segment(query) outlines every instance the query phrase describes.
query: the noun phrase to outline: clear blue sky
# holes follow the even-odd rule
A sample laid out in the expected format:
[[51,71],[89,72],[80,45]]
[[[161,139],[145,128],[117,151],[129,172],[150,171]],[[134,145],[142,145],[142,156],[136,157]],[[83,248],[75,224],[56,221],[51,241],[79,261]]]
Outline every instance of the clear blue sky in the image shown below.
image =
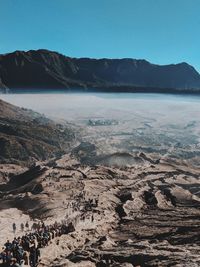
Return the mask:
[[10,52],[16,50],[24,50],[44,48],[57,51],[69,56],[80,57],[94,57],[99,58],[103,57],[116,58],[128,57],[146,59],[154,63],[163,64],[176,63],[185,61],[192,65],[200,72],[200,0],[0,0],[0,53]]

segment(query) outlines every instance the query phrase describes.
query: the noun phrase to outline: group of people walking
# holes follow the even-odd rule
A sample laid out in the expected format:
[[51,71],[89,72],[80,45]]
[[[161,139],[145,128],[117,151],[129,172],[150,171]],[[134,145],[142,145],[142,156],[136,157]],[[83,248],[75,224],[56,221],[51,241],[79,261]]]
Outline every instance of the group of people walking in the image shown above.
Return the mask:
[[[30,229],[29,228],[29,224],[27,221],[25,224],[23,223],[20,224],[20,228],[23,233],[25,231],[23,230],[29,231]],[[14,224],[12,226],[14,234],[16,233],[17,228],[16,223],[12,223]]]
[[[81,213],[73,218],[70,223],[67,223],[69,216],[68,214],[66,215],[67,221],[62,221],[62,223],[55,223],[51,225],[45,225],[44,222],[34,222],[30,228],[29,222],[22,223],[17,227],[16,223],[12,223],[12,229],[14,234],[20,230],[23,235],[20,237],[15,237],[12,241],[8,240],[6,242],[0,251],[0,259],[5,267],[16,267],[27,266],[36,267],[39,261],[40,255],[40,249],[48,245],[51,240],[64,234],[75,231],[75,227],[79,220],[84,222],[88,217],[88,210],[90,214],[90,221],[94,223],[94,216],[92,212],[94,208],[98,207],[98,199],[87,198],[83,192],[79,194],[76,201],[68,202],[67,205],[67,209],[72,211],[72,213],[77,212]],[[80,199],[85,201],[81,208]]]
[[[54,224],[50,225],[46,225],[42,222],[34,223],[32,227],[32,232],[26,233],[21,237],[15,238],[11,241],[7,240],[0,254],[0,258],[5,267],[19,267],[23,265],[27,265],[32,267],[36,267],[38,263],[40,256],[40,249],[48,245],[51,240],[64,234],[68,234],[69,232],[73,232],[75,229],[72,223],[67,224],[66,222],[59,223],[55,222]],[[13,227],[13,231],[16,231],[16,225],[14,222]],[[28,230],[28,225],[26,226]],[[22,224],[21,229],[22,231]]]

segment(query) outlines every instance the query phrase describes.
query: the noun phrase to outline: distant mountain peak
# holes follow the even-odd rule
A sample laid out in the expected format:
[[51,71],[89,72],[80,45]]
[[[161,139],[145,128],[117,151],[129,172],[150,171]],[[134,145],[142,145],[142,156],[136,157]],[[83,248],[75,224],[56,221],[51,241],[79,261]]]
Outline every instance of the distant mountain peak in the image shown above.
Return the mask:
[[81,88],[88,89],[102,88],[105,92],[107,88],[115,87],[123,91],[123,87],[133,88],[154,88],[162,90],[162,88],[185,90],[200,90],[200,75],[192,66],[185,62],[177,63],[179,64],[159,65],[153,64],[143,59],[134,59],[130,58],[116,59],[109,59],[73,58],[65,56],[57,52],[44,49],[37,49],[39,50],[17,51],[8,54],[0,55],[0,88],[21,89],[65,89],[74,88],[79,89]]

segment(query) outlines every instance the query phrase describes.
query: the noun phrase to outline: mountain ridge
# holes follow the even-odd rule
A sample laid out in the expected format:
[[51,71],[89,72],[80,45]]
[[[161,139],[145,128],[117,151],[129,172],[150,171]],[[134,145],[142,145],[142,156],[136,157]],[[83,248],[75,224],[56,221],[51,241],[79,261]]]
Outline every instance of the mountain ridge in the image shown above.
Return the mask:
[[13,164],[29,165],[36,161],[49,159],[61,154],[68,149],[75,139],[75,133],[70,124],[59,124],[34,111],[27,109],[18,107],[8,103],[0,99],[0,164],[8,163]]
[[62,89],[66,90],[73,89],[89,90],[109,92],[116,91],[128,91],[132,92],[137,91],[145,91],[149,92],[154,91],[166,92],[170,91],[175,92],[200,92],[200,75],[194,67],[185,62],[175,64],[161,65],[153,64],[144,59],[134,59],[130,58],[114,59],[110,59],[104,58],[100,59],[90,58],[79,58],[69,57],[56,52],[43,49],[38,50],[20,51],[18,50],[12,53],[7,53],[0,56],[0,87],[2,91],[9,91],[21,89]]

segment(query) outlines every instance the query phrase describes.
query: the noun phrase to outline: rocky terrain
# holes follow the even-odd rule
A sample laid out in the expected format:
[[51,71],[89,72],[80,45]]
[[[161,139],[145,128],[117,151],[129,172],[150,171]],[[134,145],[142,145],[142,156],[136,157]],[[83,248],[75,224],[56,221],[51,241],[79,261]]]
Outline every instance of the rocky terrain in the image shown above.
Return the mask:
[[[75,225],[76,231],[59,239],[59,245],[54,240],[51,245],[43,249],[41,261],[39,266],[199,266],[200,262],[200,231],[200,194],[199,190],[200,186],[198,169],[191,169],[181,166],[177,166],[167,162],[162,162],[155,164],[141,158],[141,162],[130,166],[118,167],[93,166],[83,165],[74,157],[67,155],[54,162],[53,166],[48,164],[42,164],[24,173],[14,177],[6,184],[1,184],[0,188],[1,194],[1,216],[8,216],[8,208],[15,208],[30,216],[31,220],[42,219],[46,221],[61,220],[66,219],[72,221]],[[7,225],[4,230],[8,236],[11,231],[11,225]],[[72,202],[77,207],[76,211],[71,208]],[[17,220],[18,226],[24,218]],[[91,198],[93,204],[89,205]]]
[[[172,139],[158,139],[155,132],[146,134],[147,141],[141,135],[135,136],[134,149],[127,149],[132,145],[131,140],[113,138],[123,124],[111,125],[90,126],[83,130],[83,125],[79,126],[79,138],[70,138],[61,131],[61,126],[39,114],[29,110],[24,110],[1,101],[1,120],[9,124],[10,129],[15,125],[15,134],[5,126],[1,131],[2,138],[13,139],[18,143],[24,133],[23,140],[45,144],[41,146],[46,153],[46,146],[52,147],[52,154],[46,154],[44,158],[35,155],[32,166],[25,164],[23,160],[17,160],[12,156],[5,158],[4,150],[0,150],[1,156],[0,171],[1,175],[0,186],[0,246],[8,238],[13,238],[12,225],[14,220],[17,225],[17,234],[21,235],[19,223],[29,221],[30,225],[39,220],[43,220],[47,224],[52,222],[66,220],[73,223],[76,231],[52,240],[49,246],[42,249],[39,266],[60,267],[69,266],[96,267],[103,266],[136,266],[175,266],[179,267],[200,266],[200,188],[198,154],[194,152],[195,157],[182,159],[177,154],[195,147],[189,141],[190,137],[182,137],[180,129],[178,137],[188,141],[188,147],[177,146],[177,152],[161,153],[161,146],[159,142],[166,147],[177,142],[171,128],[170,135]],[[157,147],[156,151],[146,150],[148,142],[152,148]],[[70,124],[65,124],[72,132],[76,129]],[[60,141],[60,146],[56,142],[60,133]],[[61,147],[58,155],[56,148]],[[153,127],[149,121],[145,123]],[[123,129],[130,130],[127,125]],[[66,142],[66,149],[62,149]],[[198,144],[194,150],[198,151]],[[108,144],[105,147],[105,138]],[[27,159],[33,156],[28,154]],[[40,134],[45,130],[45,135]],[[138,149],[137,144],[143,149]],[[146,126],[146,132],[150,127]],[[21,126],[24,131],[20,132]],[[10,154],[13,150],[9,148]]]
[[20,90],[24,91],[29,90],[43,89],[48,90],[62,89],[91,91],[120,92],[146,92],[175,93],[173,92],[192,93],[199,92],[200,88],[200,75],[194,68],[186,63],[163,65],[163,66],[152,64],[145,60],[128,59],[107,59],[71,58],[60,54],[56,52],[41,49],[36,51],[32,50],[26,52],[22,51],[16,51],[10,54],[0,55],[0,87],[2,92],[6,92]]
[[71,125],[63,125],[56,123],[34,111],[20,108],[14,106],[0,100],[0,163],[18,163],[26,165],[33,163],[36,161],[48,159],[54,156],[61,154],[68,149],[73,142],[75,138],[75,134],[73,130]]

